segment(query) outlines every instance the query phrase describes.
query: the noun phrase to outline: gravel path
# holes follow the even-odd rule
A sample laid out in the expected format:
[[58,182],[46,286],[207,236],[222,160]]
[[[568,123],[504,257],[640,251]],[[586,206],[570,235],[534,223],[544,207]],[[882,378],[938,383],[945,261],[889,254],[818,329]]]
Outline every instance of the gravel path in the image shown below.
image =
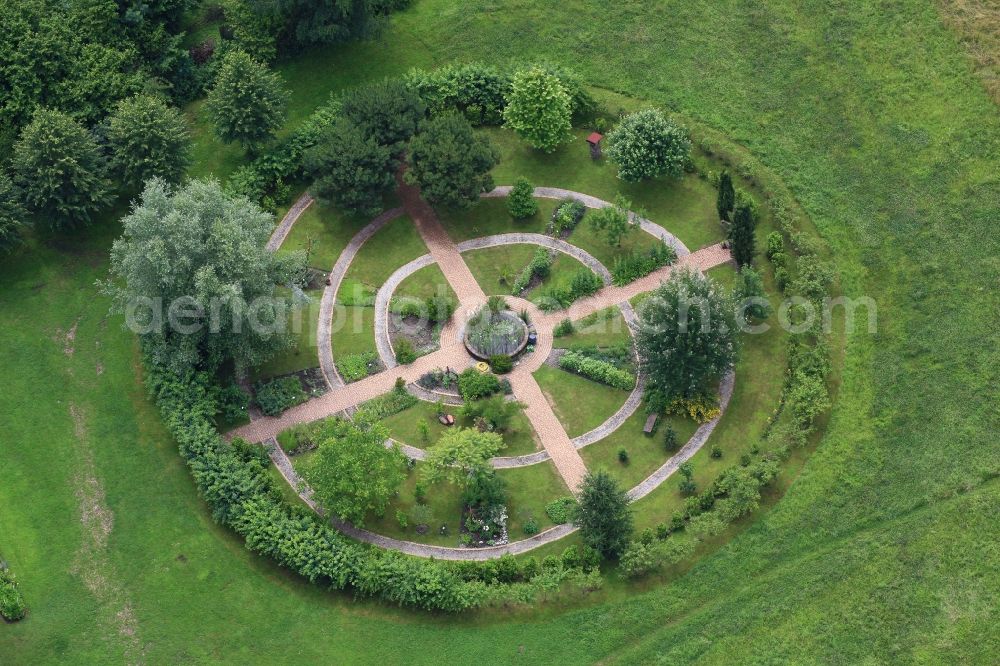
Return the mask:
[[463,253],[472,250],[512,244],[531,244],[546,247],[566,254],[578,260],[597,274],[605,285],[610,285],[612,281],[610,271],[598,260],[586,251],[563,240],[542,234],[518,232],[483,237],[469,240],[457,244],[459,251]]
[[434,257],[429,253],[411,261],[393,272],[378,290],[376,294],[374,323],[376,347],[379,355],[386,368],[393,368],[397,365],[389,331],[390,307],[393,294],[400,284],[409,276],[425,267],[435,263]]
[[[604,200],[586,194],[558,188],[544,187],[536,187],[533,194],[536,198],[559,199],[573,199],[579,201],[589,208],[598,209],[614,205]],[[667,244],[673,247],[679,257],[689,254],[691,252],[684,243],[660,225],[642,217],[632,214],[632,219],[637,220],[642,230],[657,238],[664,240]],[[511,186],[497,186],[491,191],[482,195],[485,198],[501,198],[507,196],[512,188]]]
[[404,214],[403,208],[395,208],[386,211],[375,218],[354,236],[338,257],[328,277],[329,284],[325,287],[321,299],[319,318],[317,329],[317,344],[321,369],[326,380],[331,389],[344,386],[344,382],[337,369],[334,359],[332,345],[332,328],[336,305],[336,295],[342,282],[343,278],[361,247],[369,239],[379,230],[389,222]]
[[286,213],[273,232],[265,246],[267,250],[274,252],[282,245],[294,224],[305,210],[315,201],[308,193],[304,193],[293,205]]

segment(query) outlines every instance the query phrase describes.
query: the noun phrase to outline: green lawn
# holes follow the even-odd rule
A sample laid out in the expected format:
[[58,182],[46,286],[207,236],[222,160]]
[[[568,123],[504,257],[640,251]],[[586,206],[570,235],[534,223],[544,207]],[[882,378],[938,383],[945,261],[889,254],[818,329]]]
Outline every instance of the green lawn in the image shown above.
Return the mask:
[[[369,516],[363,527],[387,536],[434,545],[457,547],[460,543],[460,524],[462,505],[462,489],[449,481],[427,486],[426,504],[432,511],[431,529],[425,534],[418,534],[410,519],[406,527],[401,527],[396,511],[409,515],[415,505],[414,488],[420,478],[422,463],[418,462],[400,487],[398,494],[382,517]],[[569,492],[550,461],[527,467],[496,471],[506,483],[508,498],[508,529],[512,541],[524,537],[523,523],[533,516],[542,530],[553,525],[543,510],[547,503]],[[299,470],[305,458],[298,456],[293,463]],[[441,525],[447,525],[447,534],[441,535]]]
[[[322,296],[322,289],[304,291],[309,300],[290,313],[288,324],[292,339],[291,346],[257,368],[253,369],[250,374],[253,381],[264,379],[319,366],[317,342],[317,330],[320,300]],[[279,293],[290,297],[290,292],[282,288]]]
[[602,423],[619,409],[630,393],[604,385],[552,366],[542,365],[533,375],[571,439],[590,431]]
[[574,322],[574,333],[553,339],[553,345],[557,348],[574,348],[588,346],[597,346],[608,347],[631,342],[631,333],[618,307],[612,307],[594,313]]
[[353,236],[371,220],[347,215],[334,208],[314,202],[301,214],[282,245],[280,252],[287,252],[300,250],[306,252],[308,265],[323,271],[330,271],[340,255]]
[[[420,401],[415,405],[384,420],[390,431],[392,437],[403,443],[420,448],[426,448],[434,444],[447,429],[437,419],[437,409],[434,403]],[[531,453],[541,448],[532,427],[526,416],[522,412],[513,417],[510,429],[502,435],[507,446],[500,452],[501,456],[513,456]],[[459,407],[446,406],[445,409],[456,417],[456,426],[472,427],[474,421],[458,414]],[[425,442],[421,437],[418,423],[424,419],[429,425],[429,440]]]
[[427,253],[427,248],[410,218],[404,215],[389,222],[362,245],[349,268],[338,291],[338,302],[349,303],[366,302],[373,300],[375,292],[393,272],[406,263]]
[[331,333],[333,354],[335,359],[347,355],[376,351],[374,332],[374,308],[365,306],[344,306],[338,305],[335,310]]
[[[513,281],[524,267],[528,264],[539,246],[528,244],[514,244],[467,251],[462,254],[473,275],[485,293],[510,295]],[[585,266],[577,260],[562,253],[557,253],[551,265],[550,275],[533,288],[522,293],[521,297],[530,299],[532,295],[543,294],[549,289],[568,289],[573,276]],[[510,277],[510,282],[501,283],[500,278],[506,272]]]
[[[666,450],[662,439],[668,425],[672,426],[677,435],[678,447],[683,445],[699,425],[690,419],[673,416],[660,418],[657,433],[647,437],[643,432],[646,416],[644,410],[639,409],[617,430],[609,436],[580,450],[581,455],[590,470],[606,469],[618,480],[624,489],[632,488],[663,464],[673,453]],[[623,448],[627,451],[629,459],[624,465],[618,458],[618,451]],[[665,482],[667,486],[676,487],[676,479]],[[637,513],[642,514],[642,508]]]
[[437,211],[440,220],[452,240],[456,243],[476,238],[504,233],[518,232],[535,233],[544,233],[549,220],[558,202],[552,200],[538,199],[539,209],[534,216],[520,220],[512,219],[508,212],[505,198],[483,198],[470,209],[443,209]]
[[[633,185],[619,180],[614,166],[606,159],[595,161],[590,158],[588,145],[583,139],[590,131],[582,130],[574,131],[574,140],[560,147],[551,154],[544,154],[529,147],[510,130],[491,128],[485,131],[501,150],[501,162],[493,171],[497,184],[512,184],[517,177],[525,176],[536,186],[556,187],[581,192],[612,202],[619,192],[632,201],[634,209],[642,209],[650,219],[673,233],[692,249],[712,244],[723,238],[715,206],[716,191],[708,182],[692,174],[676,179],[663,178]],[[592,232],[585,232],[583,240],[577,237],[588,225],[586,216],[580,228],[574,235],[571,242],[579,245],[610,265],[606,260],[619,250],[611,250],[603,239],[598,240]],[[637,231],[632,236],[645,239],[649,237]],[[629,249],[624,240],[622,251]]]
[[434,263],[418,270],[401,282],[394,294],[394,298],[403,297],[414,298],[423,301],[432,296],[442,296],[456,299],[454,292],[438,265]]
[[[0,263],[0,404],[4,405],[3,481],[0,485],[0,552],[16,573],[31,612],[24,622],[0,627],[0,651],[6,663],[236,662],[398,662],[560,663],[745,662],[838,663],[993,663],[996,651],[998,490],[996,448],[999,352],[995,340],[997,241],[991,230],[1000,213],[996,195],[1000,118],[956,37],[943,26],[934,3],[704,2],[614,5],[591,0],[476,3],[422,0],[392,19],[379,41],[333,46],[277,65],[292,92],[288,125],[298,123],[333,90],[410,68],[488,57],[491,62],[544,58],[572,67],[590,83],[651,102],[678,115],[716,153],[749,165],[747,173],[773,190],[787,186],[830,246],[844,293],[878,298],[879,334],[837,337],[837,402],[814,452],[799,451],[760,512],[702,550],[700,559],[634,584],[610,576],[605,589],[533,610],[502,609],[442,618],[336,594],[291,575],[215,525],[142,387],[136,344],[96,291],[123,206],[56,246],[35,243]],[[731,410],[712,438],[726,450],[721,466],[757,437],[770,410],[780,376],[760,393],[742,370]],[[194,104],[188,110],[197,119],[194,175],[226,175],[243,159],[238,149],[219,145]],[[679,222],[671,227],[692,247],[717,237],[711,225]],[[657,509],[639,516],[669,516],[677,492],[668,485],[642,501]],[[80,518],[96,506],[113,519],[106,539]],[[547,169],[535,183],[569,186],[576,177]],[[643,103],[599,90],[602,99],[639,106]],[[573,164],[587,165],[586,149],[577,143]],[[68,355],[65,332],[76,332]],[[711,468],[696,456],[695,470]]]

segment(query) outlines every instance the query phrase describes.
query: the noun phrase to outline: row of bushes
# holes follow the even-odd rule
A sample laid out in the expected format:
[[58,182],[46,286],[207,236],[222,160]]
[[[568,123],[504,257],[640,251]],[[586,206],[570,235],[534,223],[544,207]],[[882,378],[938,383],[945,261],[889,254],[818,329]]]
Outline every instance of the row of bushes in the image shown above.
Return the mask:
[[529,263],[519,273],[512,286],[512,291],[513,295],[519,295],[530,285],[533,279],[537,278],[541,280],[545,279],[550,273],[553,260],[552,256],[548,250],[543,247],[538,247],[535,251]]
[[[516,67],[502,68],[482,63],[469,63],[460,65],[450,65],[430,71],[412,69],[403,76],[404,83],[419,96],[432,115],[448,111],[458,111],[473,125],[500,126],[503,122],[503,115]],[[583,86],[582,80],[566,70],[552,65],[542,66],[556,76],[570,97],[572,118],[577,122],[592,118],[597,108],[596,103]]]
[[600,578],[560,568],[558,574],[520,584],[501,584],[487,577],[487,568],[477,577],[468,573],[480,563],[458,565],[431,560],[418,559],[352,542],[304,508],[293,508],[282,501],[277,482],[267,472],[267,460],[260,446],[225,445],[212,423],[218,407],[213,403],[210,375],[191,370],[183,374],[173,373],[146,353],[147,383],[167,425],[216,521],[242,535],[249,550],[270,557],[316,584],[417,608],[455,612],[491,603],[527,603],[568,581],[583,588],[600,584]]
[[415,405],[419,400],[406,391],[404,385],[399,384],[391,392],[367,401],[359,406],[355,414],[355,420],[364,423],[375,423],[405,410]]
[[581,268],[573,276],[569,288],[551,288],[544,290],[537,300],[539,308],[547,312],[567,308],[578,299],[592,295],[604,286],[601,278],[588,268]]
[[677,258],[675,249],[664,241],[660,244],[644,252],[631,252],[624,256],[620,256],[616,258],[611,271],[613,284],[617,286],[623,286],[649,274],[661,267],[673,264]]
[[8,621],[13,622],[22,619],[26,613],[26,605],[13,573],[5,568],[0,568],[0,615]]
[[567,351],[558,360],[559,367],[587,378],[623,390],[631,390],[635,385],[636,378],[633,374],[606,361],[590,357],[582,353],[573,351]]
[[630,577],[640,576],[668,564],[673,564],[692,554],[699,542],[718,535],[731,523],[759,508],[761,489],[770,484],[778,475],[778,462],[771,457],[746,466],[735,466],[726,470],[700,495],[688,498],[684,511],[675,513],[669,523],[661,523],[654,529],[647,529],[634,540],[622,555],[619,563],[623,573]]

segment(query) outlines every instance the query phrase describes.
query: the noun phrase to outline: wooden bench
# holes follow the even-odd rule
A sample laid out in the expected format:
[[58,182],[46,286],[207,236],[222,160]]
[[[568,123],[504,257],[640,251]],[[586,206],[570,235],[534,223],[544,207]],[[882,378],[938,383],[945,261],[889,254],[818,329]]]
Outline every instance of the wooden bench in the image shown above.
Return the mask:
[[656,424],[658,419],[658,414],[653,413],[649,415],[646,420],[643,430],[644,434],[650,437],[654,432],[656,428]]

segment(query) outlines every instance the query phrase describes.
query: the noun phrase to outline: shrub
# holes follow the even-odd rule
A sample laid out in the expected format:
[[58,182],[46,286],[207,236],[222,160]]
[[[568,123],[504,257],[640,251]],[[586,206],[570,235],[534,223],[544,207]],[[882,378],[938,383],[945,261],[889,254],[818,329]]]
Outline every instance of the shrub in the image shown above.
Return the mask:
[[489,358],[489,363],[494,373],[501,374],[505,374],[509,372],[513,369],[513,361],[510,355],[501,354],[503,355],[494,355]]
[[668,414],[677,414],[687,416],[699,423],[705,423],[717,417],[721,414],[721,408],[717,405],[714,397],[701,395],[688,398],[675,398],[668,406],[666,410]]
[[9,570],[5,569],[0,569],[0,616],[11,622],[22,620],[26,613],[26,605],[15,578]]
[[395,515],[397,521],[400,527],[405,530],[408,527],[409,521],[408,515],[403,511],[397,508]]
[[429,320],[433,323],[438,323],[448,321],[454,313],[457,306],[454,298],[450,296],[439,295],[428,297],[426,304],[426,308]]
[[356,421],[367,423],[375,423],[405,410],[417,403],[419,399],[404,390],[394,390],[362,403],[358,408],[354,417]]
[[678,440],[676,431],[668,423],[664,436],[664,443],[665,449],[669,452],[673,452],[677,450],[678,446]]
[[712,445],[710,452],[711,457],[715,459],[720,459],[722,456],[722,452],[721,448],[717,445]]
[[551,222],[555,235],[561,235],[572,231],[580,222],[586,213],[586,206],[582,203],[574,199],[567,199],[560,203],[553,213]]
[[462,415],[477,421],[481,420],[488,430],[500,432],[507,431],[514,416],[526,407],[520,402],[507,400],[501,395],[495,395],[481,400],[468,402],[460,408]]
[[619,462],[626,465],[629,461],[629,455],[626,449],[623,447],[618,450],[617,455]]
[[623,286],[660,268],[675,263],[677,256],[673,247],[664,242],[645,252],[631,252],[624,256],[618,256],[615,260],[611,271],[613,284],[617,286]]
[[553,329],[553,336],[557,338],[573,334],[575,331],[574,323],[567,317],[560,321]]
[[570,293],[571,301],[584,297],[589,296],[600,290],[603,284],[599,276],[588,268],[581,268],[573,276],[570,287]]
[[568,351],[557,360],[559,367],[587,378],[623,390],[631,390],[635,385],[635,379],[634,375],[607,362],[591,358],[579,352],[573,351]]
[[407,365],[413,362],[417,359],[417,355],[411,342],[407,338],[402,338],[396,341],[395,354],[397,362],[403,365]]
[[219,391],[217,398],[221,417],[227,422],[233,422],[241,420],[247,417],[250,400],[250,395],[244,390],[236,384],[230,384]]
[[432,114],[453,110],[460,112],[471,122],[478,125],[500,125],[503,119],[502,114],[506,104],[505,98],[510,91],[511,77],[508,72],[503,72],[492,66],[479,63],[471,63],[462,65],[450,65],[428,72],[414,69],[405,74],[403,79],[407,86],[419,96]]
[[507,198],[507,206],[509,214],[515,219],[524,219],[532,216],[536,214],[538,210],[538,203],[533,195],[534,187],[526,178],[520,177],[515,182]]
[[770,303],[766,300],[763,280],[759,272],[749,265],[745,265],[739,270],[738,281],[734,289],[734,295],[746,318],[765,319],[770,315]]
[[609,245],[620,246],[622,238],[635,230],[638,226],[638,220],[631,212],[633,203],[619,193],[615,198],[614,204],[600,209],[590,216],[590,224],[593,229],[603,232]]
[[524,291],[535,277],[542,279],[546,278],[550,272],[552,261],[552,257],[548,250],[543,247],[539,247],[535,251],[529,264],[522,269],[512,286],[512,292],[516,295]]
[[573,496],[567,496],[552,501],[546,505],[545,510],[549,518],[556,524],[563,524],[573,520],[578,501]]
[[580,528],[580,532],[584,542],[605,557],[617,557],[626,549],[633,527],[633,520],[628,496],[615,479],[606,471],[600,470],[596,472],[588,472],[581,486],[579,504],[573,520]]
[[370,351],[356,354],[351,354],[340,357],[337,363],[338,370],[345,381],[350,382],[356,381],[368,376],[370,371],[370,366],[378,357],[376,353]]
[[307,397],[297,376],[287,376],[267,382],[258,383],[254,388],[257,403],[265,415],[275,416],[292,407],[305,401]]
[[776,266],[774,272],[776,284],[779,290],[783,292],[788,288],[790,281],[790,277],[787,269],[781,266]]
[[459,375],[458,384],[458,389],[460,394],[464,400],[478,400],[487,397],[500,391],[501,389],[500,382],[496,376],[490,373],[481,373],[474,368],[468,368]]
[[537,521],[534,517],[530,517],[524,522],[523,526],[523,530],[524,534],[530,536],[536,534],[540,531],[540,527]]
[[768,259],[773,261],[774,256],[784,252],[784,245],[783,238],[780,232],[774,231],[767,236],[766,243],[766,255]]

